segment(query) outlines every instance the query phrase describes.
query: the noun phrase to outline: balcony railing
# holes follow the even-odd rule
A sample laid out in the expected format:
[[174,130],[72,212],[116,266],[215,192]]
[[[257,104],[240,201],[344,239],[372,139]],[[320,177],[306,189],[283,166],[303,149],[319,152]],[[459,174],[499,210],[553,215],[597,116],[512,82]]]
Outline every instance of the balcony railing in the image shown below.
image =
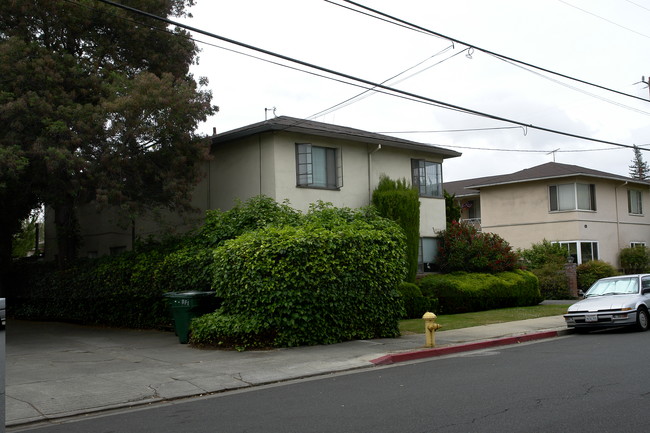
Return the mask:
[[464,222],[471,225],[476,228],[476,230],[480,232],[482,231],[481,226],[481,218],[467,218],[465,219],[461,219],[461,222]]

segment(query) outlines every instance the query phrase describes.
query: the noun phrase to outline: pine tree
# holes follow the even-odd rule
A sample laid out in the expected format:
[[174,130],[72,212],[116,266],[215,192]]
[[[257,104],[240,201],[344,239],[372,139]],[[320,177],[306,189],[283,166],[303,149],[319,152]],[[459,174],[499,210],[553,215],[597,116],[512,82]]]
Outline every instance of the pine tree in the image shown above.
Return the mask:
[[629,166],[630,172],[629,171],[630,177],[641,180],[645,180],[649,178],[650,172],[650,168],[647,163],[643,159],[640,149],[636,146],[634,146],[634,157],[632,161],[632,165]]

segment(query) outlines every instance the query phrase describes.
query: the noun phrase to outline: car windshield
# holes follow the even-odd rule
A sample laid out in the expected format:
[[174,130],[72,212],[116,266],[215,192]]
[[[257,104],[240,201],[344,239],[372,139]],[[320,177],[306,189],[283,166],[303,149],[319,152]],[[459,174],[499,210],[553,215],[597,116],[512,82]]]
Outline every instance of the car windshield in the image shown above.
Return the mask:
[[619,294],[629,294],[638,293],[638,278],[619,278],[617,279],[597,281],[588,291],[585,295],[585,297]]

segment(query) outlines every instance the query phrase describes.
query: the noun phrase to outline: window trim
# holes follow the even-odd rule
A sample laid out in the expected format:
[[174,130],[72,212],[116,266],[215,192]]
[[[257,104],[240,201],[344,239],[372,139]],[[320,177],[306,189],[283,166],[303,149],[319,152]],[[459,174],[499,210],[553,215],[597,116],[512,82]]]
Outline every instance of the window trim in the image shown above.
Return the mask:
[[[310,143],[295,143],[296,185],[299,188],[307,188],[333,190],[339,190],[343,185],[342,152],[341,148],[336,147],[316,146]],[[325,185],[317,184],[314,181],[314,173],[312,149],[325,149]]]
[[[548,186],[549,212],[565,212],[576,211],[593,212],[597,211],[596,198],[596,191],[595,184],[589,183],[571,182],[573,183],[553,184]],[[573,185],[573,199],[574,203],[572,208],[560,209],[560,197],[559,186]],[[580,200],[578,196],[578,185],[588,185],[590,209],[584,209],[579,207]]]
[[[582,253],[582,248],[583,244],[591,244],[591,252],[592,258],[589,260],[599,260],[600,250],[599,241],[585,240],[569,240],[567,241],[556,241],[551,243],[558,244],[562,246],[566,246],[569,253],[574,259],[575,263],[578,264],[587,263],[583,260]],[[570,252],[569,245],[574,243],[576,246],[576,252],[575,256]],[[595,246],[595,255],[594,252],[594,244]]]
[[[418,271],[422,273],[432,272],[436,272],[436,263],[438,255],[438,251],[440,244],[440,238],[433,236],[423,236],[419,238],[418,261]],[[434,248],[432,261],[428,262],[424,262],[424,244],[425,240],[432,240]]]
[[[411,174],[412,184],[418,191],[419,197],[432,198],[444,198],[443,189],[443,183],[442,162],[431,161],[422,159],[411,158]],[[426,170],[428,166],[432,166],[437,167],[437,172],[435,173],[436,179],[436,183],[430,185],[435,186],[435,191],[430,194],[427,193]],[[420,184],[422,179],[426,179],[424,185]]]
[[[643,191],[636,189],[627,189],[628,208],[628,212],[630,215],[641,216],[643,215],[643,201],[642,203]],[[634,212],[632,204],[632,198],[633,192],[638,200],[638,212]]]

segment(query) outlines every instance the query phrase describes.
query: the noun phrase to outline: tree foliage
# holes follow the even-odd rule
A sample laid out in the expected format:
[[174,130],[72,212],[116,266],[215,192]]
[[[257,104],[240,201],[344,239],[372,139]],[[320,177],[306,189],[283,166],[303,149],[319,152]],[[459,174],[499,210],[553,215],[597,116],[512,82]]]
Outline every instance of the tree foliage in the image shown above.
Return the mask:
[[518,250],[518,254],[522,257],[526,266],[531,269],[536,269],[548,264],[563,265],[567,262],[568,254],[567,249],[558,243],[553,243],[545,239],[544,238],[541,242],[532,244],[529,249]]
[[416,189],[412,188],[405,179],[397,180],[393,180],[386,176],[382,175],[379,183],[372,196],[372,203],[378,210],[379,214],[396,222],[403,230],[406,236],[407,246],[407,251],[408,273],[405,281],[414,282],[416,277],[418,264],[420,230],[420,208],[419,195]]
[[545,239],[540,242],[532,244],[528,249],[518,250],[518,253],[523,260],[523,264],[538,277],[539,281],[540,291],[544,299],[569,299],[572,297],[569,289],[569,282],[566,273],[565,266],[567,262],[568,254],[567,249],[558,243],[553,243]]
[[[199,163],[206,158],[206,147],[195,133],[197,125],[213,112],[211,96],[189,72],[190,65],[195,62],[198,49],[185,30],[177,29],[168,30],[150,18],[135,17],[122,10],[95,1],[7,0],[0,3],[0,121],[5,126],[0,133],[0,196],[11,220],[24,218],[30,210],[43,203],[55,210],[60,258],[73,257],[76,251],[76,207],[88,203],[116,205],[130,216],[156,206],[180,209],[189,208],[191,192],[199,177]],[[135,6],[158,16],[184,16],[194,0],[142,0]],[[16,230],[16,222],[10,225],[0,224],[3,230]],[[20,201],[14,195],[17,190],[22,192]]]
[[446,230],[442,232],[437,263],[441,272],[450,273],[459,271],[470,272],[481,272],[494,273],[514,270],[518,266],[516,254],[505,240],[496,234],[479,232],[475,227],[466,223],[453,222]]
[[649,178],[650,174],[650,168],[647,163],[643,158],[640,149],[636,146],[634,146],[634,157],[632,163],[629,167],[630,171],[629,170],[630,177],[641,180],[645,180]]

